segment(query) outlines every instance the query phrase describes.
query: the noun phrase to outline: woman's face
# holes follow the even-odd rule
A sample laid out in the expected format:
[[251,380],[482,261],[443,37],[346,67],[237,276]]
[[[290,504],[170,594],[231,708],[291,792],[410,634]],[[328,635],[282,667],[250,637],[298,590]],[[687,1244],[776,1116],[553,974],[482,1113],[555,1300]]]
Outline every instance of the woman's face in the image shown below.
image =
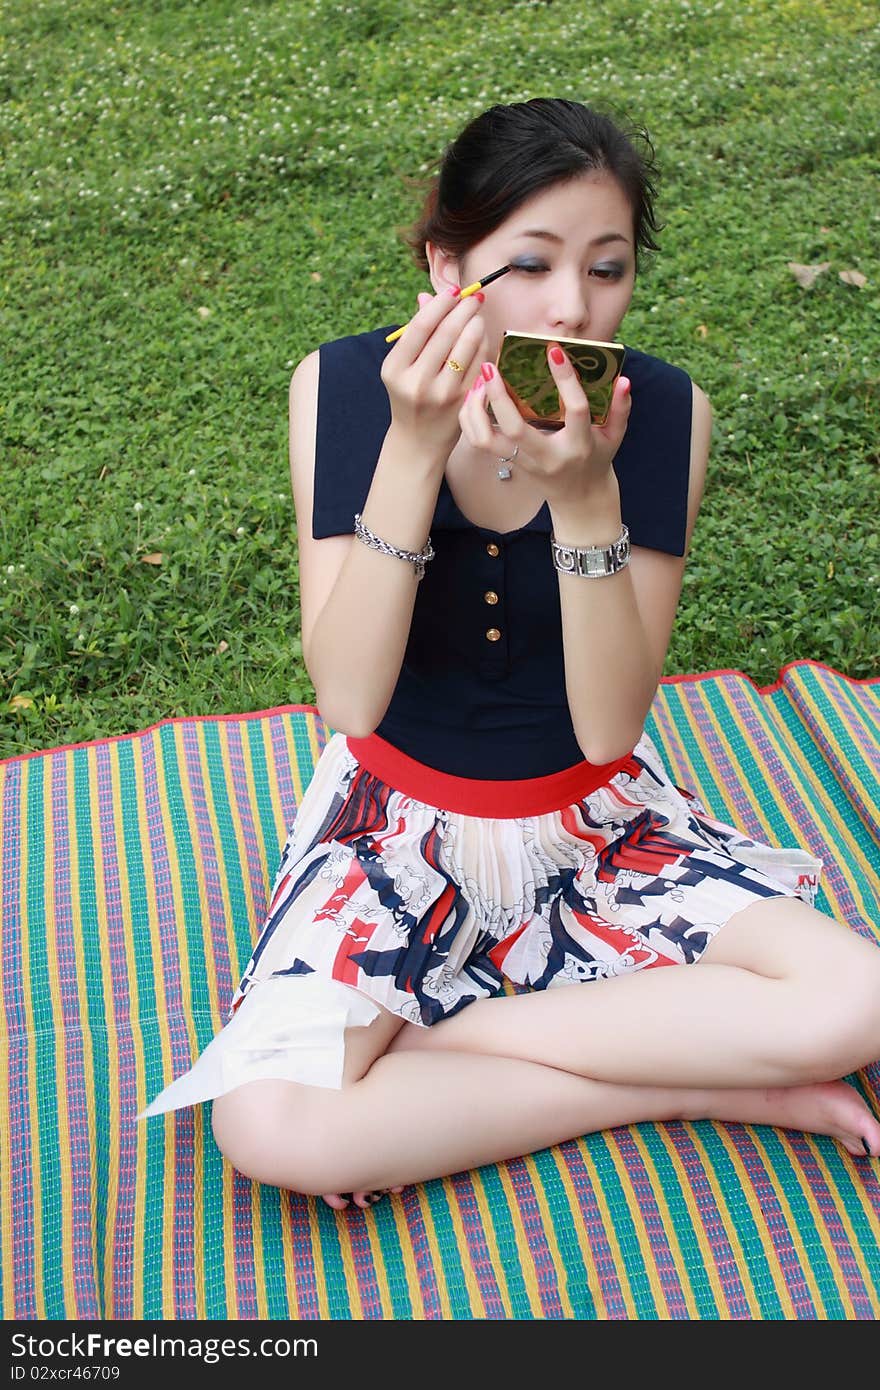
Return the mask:
[[429,245],[427,249],[432,282],[437,292],[453,282],[464,286],[509,263],[515,268],[486,289],[482,314],[490,356],[495,359],[505,329],[548,336],[613,340],[629,305],[635,280],[635,253],[632,206],[619,183],[608,173],[592,172],[546,189],[524,202],[503,224],[458,260]]

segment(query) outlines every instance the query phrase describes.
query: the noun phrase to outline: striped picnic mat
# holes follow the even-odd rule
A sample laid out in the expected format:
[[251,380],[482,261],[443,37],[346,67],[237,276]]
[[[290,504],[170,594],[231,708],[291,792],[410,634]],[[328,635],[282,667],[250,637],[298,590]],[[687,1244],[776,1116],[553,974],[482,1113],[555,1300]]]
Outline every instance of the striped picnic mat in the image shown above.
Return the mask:
[[[211,1137],[207,1106],[136,1125],[135,1113],[205,1046],[219,1025],[251,946],[286,832],[329,731],[312,708],[300,707],[244,716],[173,720],[132,736],[17,758],[0,765],[2,1027],[0,1033],[0,1305],[4,1319],[618,1319],[875,1319],[880,1313],[880,1164],[853,1160],[832,1141],[761,1127],[699,1123],[644,1124],[595,1134],[523,1158],[412,1187],[370,1210],[335,1213],[320,1201],[252,1184],[225,1165]],[[710,813],[773,843],[802,844],[828,865],[820,906],[868,936],[880,936],[880,682],[855,682],[812,663],[795,663],[764,693],[736,672],[664,681],[648,724],[677,782],[698,792]],[[850,1079],[878,1104],[880,1066]]]

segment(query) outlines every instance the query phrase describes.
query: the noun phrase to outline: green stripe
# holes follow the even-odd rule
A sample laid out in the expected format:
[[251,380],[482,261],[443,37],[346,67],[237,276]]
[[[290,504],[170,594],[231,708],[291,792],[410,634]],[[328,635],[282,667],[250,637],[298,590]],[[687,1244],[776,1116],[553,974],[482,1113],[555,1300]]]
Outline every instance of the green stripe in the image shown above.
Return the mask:
[[583,1219],[580,1211],[573,1213],[570,1199],[561,1175],[560,1166],[564,1161],[555,1149],[544,1149],[533,1155],[532,1160],[551,1216],[553,1233],[562,1261],[562,1269],[557,1271],[559,1276],[560,1296],[571,1305],[570,1317],[582,1320],[593,1320],[597,1318],[596,1304],[590,1287],[591,1274],[598,1282],[598,1273],[593,1269],[585,1268],[575,1221],[582,1227]]
[[474,1184],[480,1183],[485,1193],[493,1230],[513,1319],[532,1319],[534,1315],[520,1264],[520,1255],[515,1233],[521,1222],[518,1208],[511,1210],[497,1165],[487,1165],[475,1171],[473,1175]]
[[658,1320],[661,1315],[656,1304],[625,1193],[610,1153],[609,1144],[602,1133],[589,1134],[584,1140],[597,1173],[607,1204],[612,1215],[613,1225],[610,1233],[612,1246],[615,1240],[624,1259],[626,1277],[639,1320]]
[[413,1320],[414,1313],[399,1232],[389,1200],[383,1198],[371,1213],[380,1247],[382,1268],[386,1278],[391,1298],[391,1309],[390,1316],[396,1320]]
[[318,1249],[314,1251],[315,1280],[324,1283],[328,1305],[328,1315],[330,1319],[352,1320],[353,1314],[349,1299],[345,1268],[343,1262],[335,1213],[320,1199],[316,1204],[318,1231]]
[[440,1268],[434,1271],[438,1289],[445,1289],[449,1302],[452,1318],[472,1319],[483,1317],[482,1301],[479,1307],[472,1308],[467,1289],[460,1251],[443,1181],[436,1179],[423,1184],[423,1193],[430,1215],[435,1239],[440,1256]]

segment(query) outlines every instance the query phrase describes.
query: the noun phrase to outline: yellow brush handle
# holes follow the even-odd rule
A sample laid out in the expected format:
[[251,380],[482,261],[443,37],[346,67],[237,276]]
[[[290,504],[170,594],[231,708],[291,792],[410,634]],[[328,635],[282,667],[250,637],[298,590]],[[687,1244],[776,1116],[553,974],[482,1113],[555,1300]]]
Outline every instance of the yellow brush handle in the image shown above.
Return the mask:
[[[473,294],[482,287],[483,282],[479,280],[461,290],[459,298],[462,299]],[[407,325],[403,325],[391,334],[386,336],[385,342],[389,343],[395,341],[404,333]]]

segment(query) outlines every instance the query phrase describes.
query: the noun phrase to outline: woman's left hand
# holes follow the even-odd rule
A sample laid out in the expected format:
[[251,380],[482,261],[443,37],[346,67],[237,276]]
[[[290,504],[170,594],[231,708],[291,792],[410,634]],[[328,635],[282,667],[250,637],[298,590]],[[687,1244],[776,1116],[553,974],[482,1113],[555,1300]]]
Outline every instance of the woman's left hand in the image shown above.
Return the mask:
[[[527,424],[511,398],[496,367],[486,362],[464,401],[459,416],[462,433],[473,447],[488,452],[496,460],[516,454],[516,466],[541,481],[545,498],[551,505],[581,498],[607,484],[614,459],[626,431],[631,404],[629,379],[621,377],[616,381],[610,413],[604,427],[592,424],[589,404],[574,367],[558,343],[548,345],[548,363],[565,410],[565,427],[554,432],[544,431]],[[490,403],[498,426],[493,425],[486,411]],[[554,348],[563,360],[554,360]]]

